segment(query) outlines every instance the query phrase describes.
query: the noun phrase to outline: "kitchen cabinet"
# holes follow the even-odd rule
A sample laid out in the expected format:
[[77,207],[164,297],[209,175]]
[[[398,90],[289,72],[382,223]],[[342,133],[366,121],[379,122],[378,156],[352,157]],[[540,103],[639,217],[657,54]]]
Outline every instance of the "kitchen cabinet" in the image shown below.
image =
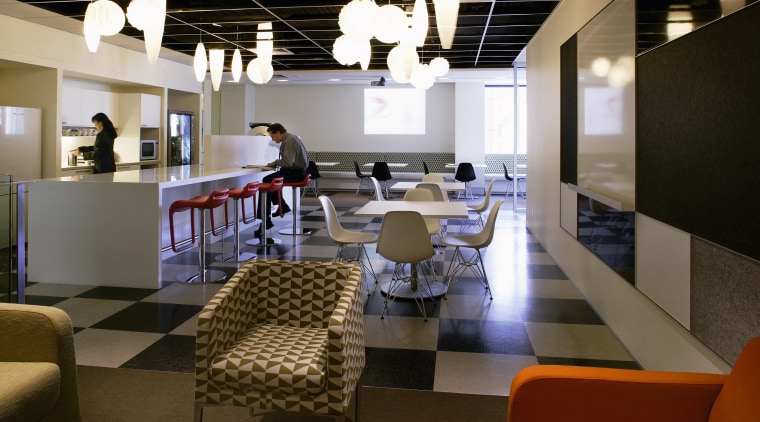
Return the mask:
[[161,96],[139,93],[121,93],[120,98],[120,122],[119,135],[115,142],[114,148],[119,154],[121,162],[140,162],[140,139],[160,139],[161,113]]
[[113,123],[115,127],[119,128],[119,94],[112,93],[107,91],[92,90],[73,86],[63,86],[62,93],[62,126],[73,127],[94,127],[91,118],[99,112],[105,113]]

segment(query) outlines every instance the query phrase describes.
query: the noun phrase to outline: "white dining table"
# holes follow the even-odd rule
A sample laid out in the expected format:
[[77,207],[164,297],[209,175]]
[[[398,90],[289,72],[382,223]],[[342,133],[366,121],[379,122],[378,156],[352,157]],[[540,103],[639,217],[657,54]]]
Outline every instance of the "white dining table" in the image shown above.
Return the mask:
[[426,182],[420,181],[418,182],[397,182],[388,189],[393,190],[409,190],[417,187],[418,184],[422,183],[437,184],[443,192],[452,191],[465,191],[465,183],[461,182]]
[[468,212],[466,202],[461,201],[451,202],[427,201],[394,201],[370,201],[366,204],[354,212],[354,216],[375,217],[382,217],[387,213],[391,211],[418,211],[423,217],[440,218],[468,218]]
[[[423,217],[440,218],[467,218],[468,214],[465,202],[414,201],[370,201],[354,213],[355,216],[380,217],[391,211],[418,211]],[[418,274],[416,266],[412,266],[410,283],[394,290],[392,295],[397,298],[408,299],[425,299],[424,290],[419,287]],[[446,294],[448,287],[443,281],[433,280],[428,282],[432,296],[436,298]],[[388,294],[391,282],[389,281],[381,284],[380,289],[383,294]]]
[[[457,167],[459,163],[446,163],[445,166],[445,168],[455,168]],[[482,164],[478,163],[480,164],[473,164],[471,165],[475,168],[486,168],[487,166],[486,164]]]

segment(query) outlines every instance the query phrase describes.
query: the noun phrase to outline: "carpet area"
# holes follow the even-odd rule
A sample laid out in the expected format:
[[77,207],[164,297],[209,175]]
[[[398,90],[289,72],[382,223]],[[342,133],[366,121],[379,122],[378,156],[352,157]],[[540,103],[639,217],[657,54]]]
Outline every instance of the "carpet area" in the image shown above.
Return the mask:
[[[185,422],[193,420],[194,405],[193,400],[194,375],[185,373],[150,371],[133,369],[78,366],[78,380],[82,422],[152,422]],[[458,421],[506,421],[507,396],[488,396],[368,387],[360,389],[359,408],[359,421],[364,422],[382,422],[391,420],[395,422]],[[309,415],[295,415],[276,412],[257,417],[251,416],[247,409],[230,407],[208,407],[204,412],[204,422],[260,421],[265,422],[320,422],[333,420],[331,418]]]

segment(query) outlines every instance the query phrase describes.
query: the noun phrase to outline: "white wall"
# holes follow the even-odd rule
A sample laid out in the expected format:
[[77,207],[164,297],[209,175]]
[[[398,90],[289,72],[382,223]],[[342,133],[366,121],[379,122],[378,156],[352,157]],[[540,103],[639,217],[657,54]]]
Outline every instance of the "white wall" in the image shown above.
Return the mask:
[[528,121],[528,154],[530,162],[527,176],[530,181],[527,203],[527,223],[529,228],[636,359],[645,369],[711,372],[726,372],[730,367],[693,336],[682,326],[638,290],[625,281],[560,227],[560,162],[560,46],[606,5],[610,0],[563,0],[527,46]]
[[256,86],[255,103],[255,121],[282,123],[288,131],[300,136],[310,151],[355,152],[380,152],[384,151],[403,152],[454,152],[455,139],[454,83],[437,83],[426,91],[426,131],[424,135],[363,135],[363,98],[365,85],[303,85],[286,87],[280,86]]

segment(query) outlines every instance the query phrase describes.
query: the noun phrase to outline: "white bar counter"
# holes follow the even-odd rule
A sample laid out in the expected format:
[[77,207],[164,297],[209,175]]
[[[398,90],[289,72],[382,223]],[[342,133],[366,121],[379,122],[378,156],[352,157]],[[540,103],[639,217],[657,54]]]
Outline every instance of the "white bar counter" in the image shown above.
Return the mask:
[[[28,280],[32,282],[147,288],[156,289],[161,287],[162,250],[170,246],[168,211],[170,204],[176,200],[205,195],[216,189],[242,187],[248,182],[259,181],[268,173],[259,169],[230,168],[226,169],[210,169],[200,165],[165,167],[100,174],[84,174],[36,181],[29,186],[28,215],[29,232],[28,241]],[[178,240],[190,238],[189,212],[176,214],[175,223]],[[216,223],[223,222],[223,213],[219,211]],[[233,219],[233,208],[230,208],[230,224]]]

